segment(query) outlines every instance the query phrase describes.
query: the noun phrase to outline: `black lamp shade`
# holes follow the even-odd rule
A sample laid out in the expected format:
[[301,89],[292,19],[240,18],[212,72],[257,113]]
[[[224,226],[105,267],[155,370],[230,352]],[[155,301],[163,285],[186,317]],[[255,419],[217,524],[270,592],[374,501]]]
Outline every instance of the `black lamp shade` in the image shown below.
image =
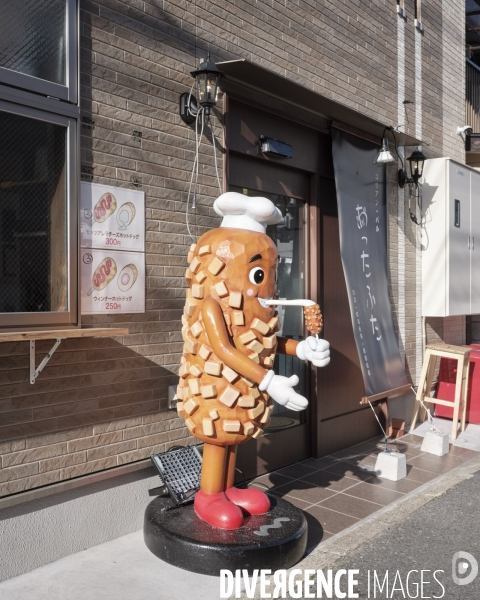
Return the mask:
[[417,184],[423,173],[424,162],[426,157],[424,155],[421,151],[422,150],[416,149],[407,160],[409,160],[411,177]]
[[208,57],[205,61],[200,64],[199,69],[190,73],[196,79],[197,97],[198,103],[203,107],[208,109],[216,104],[218,95],[219,81],[222,73]]

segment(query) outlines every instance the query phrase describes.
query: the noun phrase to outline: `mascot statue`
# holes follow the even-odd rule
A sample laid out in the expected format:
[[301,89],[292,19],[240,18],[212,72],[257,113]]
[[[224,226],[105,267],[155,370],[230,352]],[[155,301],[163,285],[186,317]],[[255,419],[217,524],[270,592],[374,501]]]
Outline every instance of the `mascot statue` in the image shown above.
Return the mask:
[[179,373],[177,410],[192,435],[204,443],[200,491],[195,495],[194,510],[199,517],[214,527],[231,530],[240,528],[245,515],[265,514],[271,506],[267,495],[255,488],[240,489],[233,487],[237,446],[253,438],[259,438],[268,424],[273,408],[272,400],[294,411],[304,410],[309,402],[293,389],[299,380],[297,376],[283,377],[272,371],[276,352],[309,360],[316,366],[326,366],[329,361],[329,343],[312,336],[300,342],[275,336],[280,326],[275,305],[288,303],[304,306],[307,327],[310,332],[318,334],[322,327],[320,310],[317,304],[307,300],[279,302],[275,300],[278,256],[276,245],[266,233],[266,227],[282,221],[282,215],[270,200],[260,197],[254,198],[230,192],[220,196],[214,203],[214,209],[223,219],[220,227],[204,234],[190,249],[186,279],[189,285],[182,319],[184,347]]

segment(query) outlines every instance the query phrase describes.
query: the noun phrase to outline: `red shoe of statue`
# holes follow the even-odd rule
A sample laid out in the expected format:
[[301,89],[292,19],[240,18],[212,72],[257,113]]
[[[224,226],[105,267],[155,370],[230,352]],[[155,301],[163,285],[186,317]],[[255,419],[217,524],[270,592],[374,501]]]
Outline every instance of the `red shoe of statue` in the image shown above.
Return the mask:
[[226,497],[232,502],[241,508],[247,515],[260,515],[268,512],[270,508],[270,501],[267,495],[261,491],[255,488],[240,489],[235,487],[230,487],[225,493]]
[[240,508],[235,504],[227,499],[225,493],[207,494],[199,490],[195,496],[194,505],[194,509],[197,515],[203,520],[214,527],[229,530],[234,530],[240,528],[243,522],[243,514]]

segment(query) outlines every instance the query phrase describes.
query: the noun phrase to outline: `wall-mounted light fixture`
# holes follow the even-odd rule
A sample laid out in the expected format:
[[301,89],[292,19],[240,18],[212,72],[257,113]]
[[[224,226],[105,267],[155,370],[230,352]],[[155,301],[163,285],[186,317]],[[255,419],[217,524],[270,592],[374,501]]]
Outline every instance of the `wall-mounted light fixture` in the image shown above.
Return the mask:
[[404,167],[399,170],[398,177],[398,183],[400,188],[404,188],[406,184],[413,184],[417,187],[423,172],[424,161],[427,159],[418,147],[407,159],[409,163],[410,173],[411,177],[409,178]]
[[282,159],[286,159],[293,158],[293,153],[292,146],[284,142],[271,138],[261,135],[260,138],[260,149],[262,153],[270,157]]
[[[219,81],[223,74],[210,59],[209,53],[197,70],[191,72],[194,82],[190,91],[180,94],[179,109],[180,117],[188,125],[195,123],[195,153],[187,196],[185,217],[187,230],[192,240],[196,240],[190,229],[189,216],[190,199],[192,198],[191,209],[196,210],[200,155],[199,149],[203,139],[204,127],[209,127],[213,146],[213,154],[217,181],[220,195],[223,192],[219,174],[216,149],[217,143],[210,115],[211,108],[217,104]],[[196,97],[193,94],[194,85],[196,89]]]
[[[404,160],[398,151],[398,147],[395,133],[399,130],[402,125],[395,127],[389,126],[383,130],[382,145],[373,164],[379,165],[396,163],[395,159],[388,147],[388,141],[385,135],[387,130],[391,132],[393,137],[395,153],[402,166],[398,172],[398,186],[403,189],[409,183],[409,212],[411,220],[417,225],[422,226],[422,220],[417,217],[411,206],[413,197],[421,213],[422,211],[421,186],[419,183],[423,173],[424,162],[426,158],[420,148],[416,149],[407,160],[409,164],[410,174],[409,178],[405,166]],[[411,102],[405,101],[404,105]]]
[[385,138],[385,133],[387,129],[385,129],[383,133],[381,149],[380,149],[374,162],[375,165],[388,164],[394,163],[395,159],[390,150],[389,151],[388,141],[386,137]]
[[183,121],[187,124],[192,124],[196,120],[199,109],[199,104],[204,110],[204,114],[208,117],[210,113],[210,109],[215,106],[218,98],[219,81],[223,74],[210,59],[210,53],[207,58],[202,62],[197,70],[190,72],[195,79],[196,97],[191,93],[182,93],[180,97],[180,115]]

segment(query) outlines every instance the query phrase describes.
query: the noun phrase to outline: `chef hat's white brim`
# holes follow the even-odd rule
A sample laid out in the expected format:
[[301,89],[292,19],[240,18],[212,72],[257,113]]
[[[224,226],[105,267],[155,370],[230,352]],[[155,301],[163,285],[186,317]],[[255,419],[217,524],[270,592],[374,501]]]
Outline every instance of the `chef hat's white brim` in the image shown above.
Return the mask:
[[269,199],[262,197],[249,197],[236,192],[228,192],[221,195],[214,203],[214,209],[217,214],[223,217],[221,227],[243,229],[265,233],[267,225],[277,224],[283,219],[282,215],[280,211]]

